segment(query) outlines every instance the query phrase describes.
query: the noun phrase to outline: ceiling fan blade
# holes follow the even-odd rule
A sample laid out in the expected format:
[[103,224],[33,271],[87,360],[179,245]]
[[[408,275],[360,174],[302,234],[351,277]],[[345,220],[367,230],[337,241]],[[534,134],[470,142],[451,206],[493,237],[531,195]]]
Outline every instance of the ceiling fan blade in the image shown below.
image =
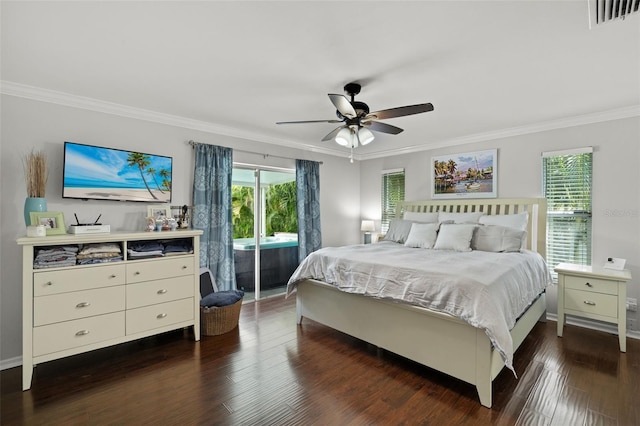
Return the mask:
[[426,103],[424,104],[420,104],[400,107],[383,110],[378,111],[369,113],[364,119],[386,119],[410,115],[432,111],[435,109],[431,103]]
[[330,140],[335,139],[336,136],[338,132],[344,128],[346,127],[344,126],[340,126],[338,127],[326,135],[322,140],[322,141],[326,141]]
[[397,134],[401,133],[404,129],[391,125],[375,121],[364,123],[364,126],[372,130],[384,133],[393,134]]
[[351,118],[355,118],[357,114],[355,110],[349,101],[344,95],[336,94],[328,94],[331,101],[339,112],[344,116]]
[[315,120],[297,121],[277,122],[275,123],[278,124],[295,124],[316,123],[342,123],[342,121],[333,119],[331,120]]

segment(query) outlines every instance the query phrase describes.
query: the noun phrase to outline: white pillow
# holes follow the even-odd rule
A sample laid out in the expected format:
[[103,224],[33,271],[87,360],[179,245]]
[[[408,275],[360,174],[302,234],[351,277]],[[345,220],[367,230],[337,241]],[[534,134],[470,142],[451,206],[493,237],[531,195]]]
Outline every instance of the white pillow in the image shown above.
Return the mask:
[[526,231],[513,228],[496,225],[488,225],[484,226],[478,226],[473,235],[471,243],[471,248],[475,250],[491,252],[520,252],[526,235]]
[[392,219],[390,223],[389,228],[382,241],[391,241],[403,244],[408,236],[413,222],[411,221],[400,219]]
[[413,223],[405,243],[404,246],[409,247],[432,249],[436,241],[438,229],[440,225],[439,223]]
[[468,224],[441,224],[434,247],[434,249],[439,250],[471,251],[470,243],[475,229],[478,225]]
[[439,212],[438,221],[442,223],[447,222],[459,224],[466,223],[479,223],[479,219],[485,213],[481,212],[455,213]]
[[479,218],[479,223],[485,225],[495,225],[512,228],[525,231],[527,229],[527,225],[529,217],[528,212],[524,212],[518,214],[496,215],[485,215]]
[[423,212],[404,212],[404,219],[422,223],[438,223],[438,212],[431,213]]

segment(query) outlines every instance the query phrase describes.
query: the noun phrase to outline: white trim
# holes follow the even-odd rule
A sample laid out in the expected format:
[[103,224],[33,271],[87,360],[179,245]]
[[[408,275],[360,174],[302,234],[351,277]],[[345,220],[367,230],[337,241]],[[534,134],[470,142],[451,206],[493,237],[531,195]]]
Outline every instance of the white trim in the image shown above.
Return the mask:
[[542,157],[544,158],[560,156],[573,155],[588,153],[593,153],[593,147],[581,147],[583,148],[568,149],[564,150],[550,151],[542,152]]
[[402,168],[395,168],[397,169],[392,169],[382,170],[381,173],[382,175],[386,175],[400,173],[404,173],[406,169]]
[[21,366],[23,364],[22,360],[22,356],[19,356],[15,357],[3,360],[0,360],[0,371],[4,370]]
[[[226,126],[148,110],[144,109],[32,86],[0,79],[0,93],[11,96],[19,97],[66,106],[180,127],[215,134],[271,144],[340,157],[348,158],[349,153],[341,149],[333,149],[286,139],[266,137],[260,134]],[[569,127],[640,116],[640,104],[634,106],[537,123],[529,125],[498,130],[491,132],[468,135],[445,140],[439,140],[403,148],[375,152],[368,154],[354,153],[354,159],[360,161],[425,151],[440,148],[450,148],[457,145],[469,144]]]

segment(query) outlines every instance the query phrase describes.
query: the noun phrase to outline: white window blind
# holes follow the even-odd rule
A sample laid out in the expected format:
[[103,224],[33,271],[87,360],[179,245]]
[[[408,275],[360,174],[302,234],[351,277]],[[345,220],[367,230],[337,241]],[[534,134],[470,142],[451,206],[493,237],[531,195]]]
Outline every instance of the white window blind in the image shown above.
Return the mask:
[[398,201],[404,201],[405,193],[405,173],[403,169],[397,169],[395,170],[383,171],[382,176],[382,209],[381,232],[386,234],[391,219],[395,217],[395,211]]
[[591,264],[592,214],[592,153],[590,148],[571,152],[543,153],[543,189],[547,202],[547,263],[554,277],[553,269],[558,263],[565,262],[586,265]]

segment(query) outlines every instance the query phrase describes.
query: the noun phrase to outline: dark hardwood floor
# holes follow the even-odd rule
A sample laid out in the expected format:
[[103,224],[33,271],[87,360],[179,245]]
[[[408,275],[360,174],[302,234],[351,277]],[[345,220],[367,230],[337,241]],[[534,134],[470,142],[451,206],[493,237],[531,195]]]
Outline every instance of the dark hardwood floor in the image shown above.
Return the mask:
[[493,409],[481,407],[474,387],[367,344],[308,320],[300,326],[295,325],[295,300],[277,297],[243,305],[239,328],[222,336],[206,337],[194,344],[189,331],[178,331],[39,365],[35,370],[32,390],[21,392],[21,368],[1,371],[1,404],[0,421],[2,425],[121,425],[125,424],[188,425],[489,425],[640,425],[640,340],[628,339],[628,353],[619,353],[617,336],[568,325],[562,339],[555,337],[556,322],[539,323],[514,356],[518,379],[509,371],[504,371],[494,380]]

